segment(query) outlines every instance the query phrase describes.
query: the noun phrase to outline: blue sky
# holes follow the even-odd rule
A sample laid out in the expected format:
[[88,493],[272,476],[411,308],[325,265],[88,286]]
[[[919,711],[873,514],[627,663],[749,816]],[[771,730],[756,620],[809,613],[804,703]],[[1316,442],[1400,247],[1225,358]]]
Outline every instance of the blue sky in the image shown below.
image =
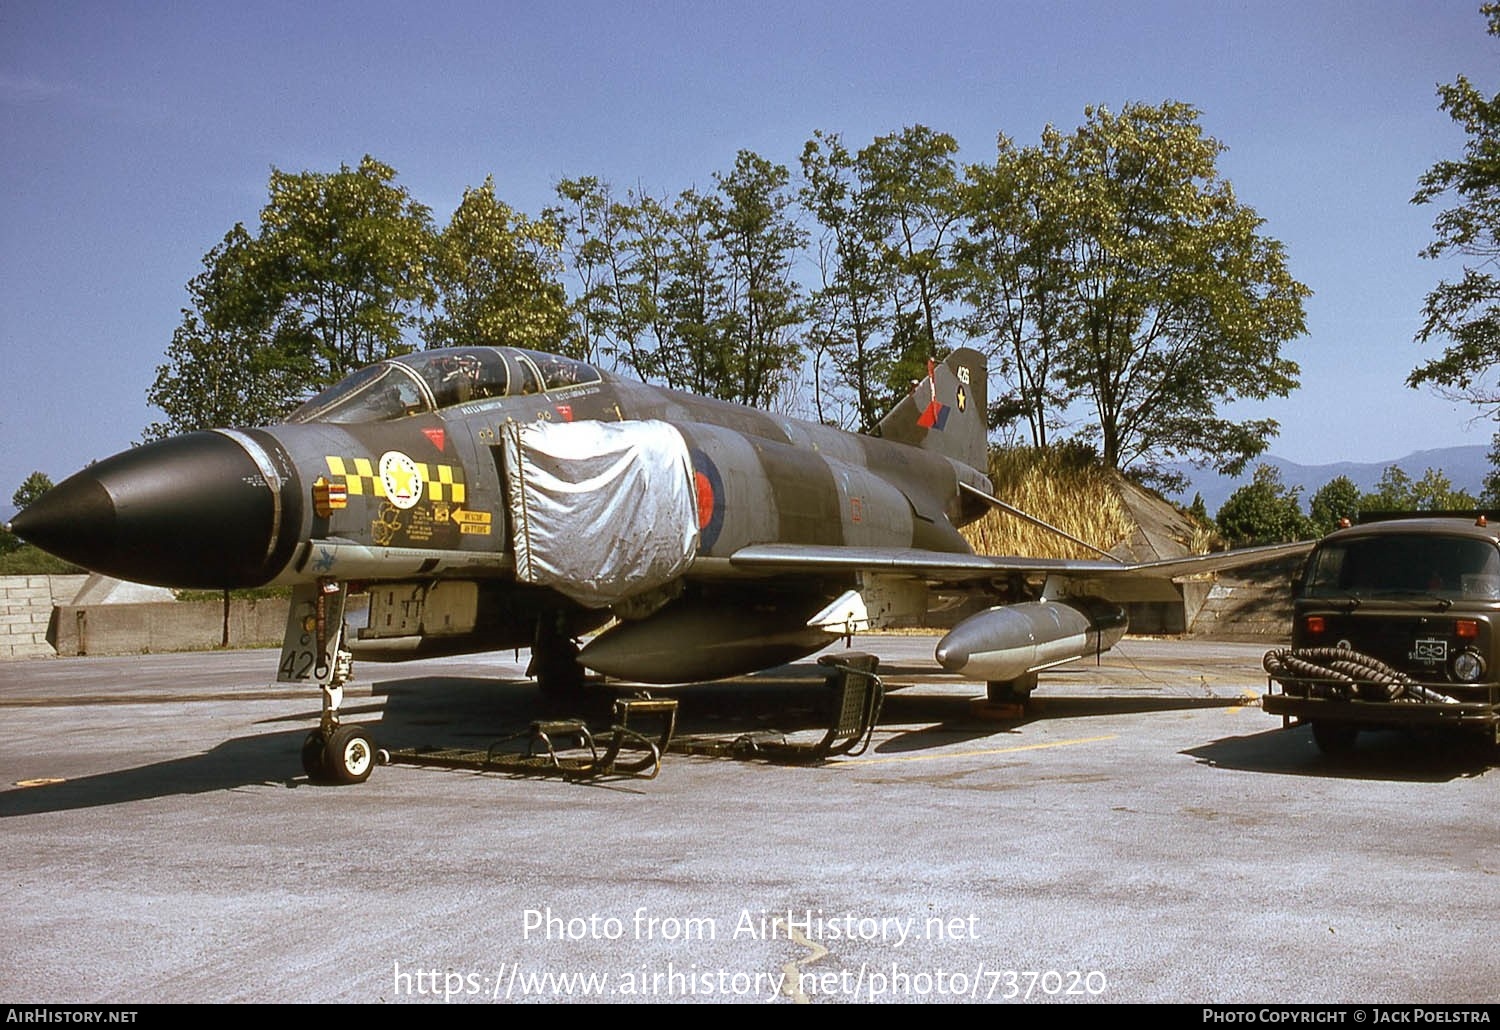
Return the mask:
[[1493,428],[1467,408],[1403,386],[1405,375],[1433,349],[1413,343],[1423,297],[1446,270],[1416,255],[1430,241],[1433,210],[1409,205],[1417,177],[1436,160],[1459,155],[1464,137],[1437,105],[1435,87],[1463,73],[1489,94],[1500,89],[1500,41],[1487,36],[1477,1],[1051,2],[542,3],[126,2],[0,0],[0,348],[7,390],[0,416],[0,509],[33,468],[59,479],[131,444],[155,415],[144,401],[203,256],[237,220],[254,227],[271,169],[331,171],[368,153],[397,169],[399,181],[445,222],[465,189],[493,175],[501,198],[527,214],[550,204],[559,178],[586,175],[660,194],[708,184],[745,148],[792,167],[813,130],[840,133],[852,146],[917,123],[955,135],[964,161],[990,161],[997,132],[1032,144],[1046,124],[1076,128],[1086,105],[1183,100],[1200,108],[1205,130],[1228,146],[1219,168],[1287,249],[1293,274],[1315,292],[1307,305],[1309,333],[1285,351],[1303,367],[1303,388],[1286,400],[1234,409],[1283,424],[1271,451],[1303,464],[1394,459],[1419,449],[1488,441]]

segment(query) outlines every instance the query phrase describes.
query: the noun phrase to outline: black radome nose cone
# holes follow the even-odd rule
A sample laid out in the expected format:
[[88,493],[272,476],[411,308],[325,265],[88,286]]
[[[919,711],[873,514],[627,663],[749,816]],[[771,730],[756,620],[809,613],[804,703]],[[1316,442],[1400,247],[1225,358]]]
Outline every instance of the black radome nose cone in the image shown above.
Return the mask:
[[13,519],[10,527],[18,537],[79,566],[122,579],[171,587],[213,589],[261,585],[275,576],[287,559],[301,511],[287,511],[283,497],[296,499],[296,489],[283,489],[279,477],[268,478],[246,447],[228,435],[204,431],[134,448],[91,466],[54,487]]

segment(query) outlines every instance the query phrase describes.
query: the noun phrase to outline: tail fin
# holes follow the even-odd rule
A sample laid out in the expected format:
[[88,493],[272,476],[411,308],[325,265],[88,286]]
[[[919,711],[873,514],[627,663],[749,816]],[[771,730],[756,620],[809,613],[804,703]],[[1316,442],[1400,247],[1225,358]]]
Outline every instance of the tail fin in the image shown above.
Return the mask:
[[884,417],[877,426],[875,436],[920,447],[960,461],[982,472],[987,468],[987,358],[971,348],[961,348],[952,352],[941,364],[930,362],[928,376],[917,383],[912,392]]

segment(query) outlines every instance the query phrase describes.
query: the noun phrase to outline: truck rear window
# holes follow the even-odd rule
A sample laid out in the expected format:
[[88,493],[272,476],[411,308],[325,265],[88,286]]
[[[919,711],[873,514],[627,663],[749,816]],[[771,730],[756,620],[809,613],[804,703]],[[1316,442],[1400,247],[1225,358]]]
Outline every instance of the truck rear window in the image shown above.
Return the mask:
[[1424,595],[1455,600],[1500,600],[1500,551],[1490,541],[1439,535],[1395,535],[1367,537],[1325,543],[1313,554],[1302,593],[1307,597],[1351,597],[1361,599]]

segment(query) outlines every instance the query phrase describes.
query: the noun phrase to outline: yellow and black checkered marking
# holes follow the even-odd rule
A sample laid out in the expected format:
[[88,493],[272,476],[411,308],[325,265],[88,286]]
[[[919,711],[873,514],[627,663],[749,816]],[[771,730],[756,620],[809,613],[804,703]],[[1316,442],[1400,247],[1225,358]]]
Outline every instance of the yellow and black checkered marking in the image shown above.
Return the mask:
[[[386,498],[384,485],[373,460],[363,457],[348,459],[336,456],[324,456],[330,475],[342,477],[349,497],[368,495],[380,498]],[[420,471],[424,488],[423,495],[425,499],[435,502],[465,503],[466,492],[461,469],[451,465],[413,462]]]

